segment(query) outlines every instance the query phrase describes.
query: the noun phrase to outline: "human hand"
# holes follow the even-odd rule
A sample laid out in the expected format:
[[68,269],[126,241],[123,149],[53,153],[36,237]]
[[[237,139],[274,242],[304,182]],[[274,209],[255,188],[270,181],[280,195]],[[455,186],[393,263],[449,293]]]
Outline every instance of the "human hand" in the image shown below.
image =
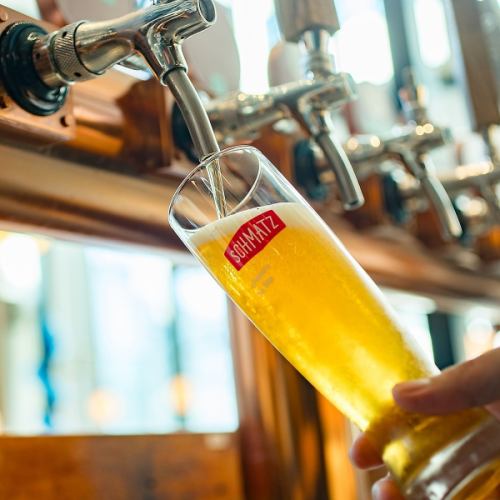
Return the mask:
[[[484,406],[500,420],[500,348],[488,352],[479,357],[448,369],[433,378],[407,382],[394,386],[393,395],[397,404],[405,410],[424,414],[441,415],[455,412],[469,408]],[[354,443],[350,453],[352,462],[361,469],[370,469],[379,467],[383,465],[382,460],[366,435],[361,435]],[[376,483],[373,488],[373,496],[375,500],[402,500],[403,498],[395,483],[388,476]]]

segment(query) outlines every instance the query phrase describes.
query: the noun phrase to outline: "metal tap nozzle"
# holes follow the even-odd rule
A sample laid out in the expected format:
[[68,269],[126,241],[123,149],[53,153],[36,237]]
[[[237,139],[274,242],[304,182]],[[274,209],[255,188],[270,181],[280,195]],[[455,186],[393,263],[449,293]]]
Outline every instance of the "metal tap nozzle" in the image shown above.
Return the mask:
[[353,210],[358,208],[364,204],[364,197],[350,161],[341,144],[336,138],[334,132],[334,128],[330,110],[322,109],[312,109],[309,113],[305,114],[302,119],[311,136],[321,149],[334,173],[339,190],[340,197],[346,210]]
[[432,124],[428,118],[423,95],[424,89],[417,86],[412,70],[407,70],[405,75],[406,83],[400,93],[404,111],[409,123],[404,127],[400,128],[388,137],[380,141],[380,145],[363,150],[364,158],[357,154],[357,161],[365,161],[383,157],[395,158],[403,164],[419,182],[422,190],[435,210],[440,223],[442,236],[446,239],[456,239],[462,235],[462,229],[455,210],[446,190],[434,173],[434,169],[427,154],[430,150],[444,145],[449,141],[450,135],[448,130]]
[[280,120],[294,118],[307,129],[305,122],[309,114],[318,107],[331,109],[353,99],[354,93],[354,85],[349,75],[345,74],[337,74],[320,81],[310,80],[303,80],[272,87],[268,92],[261,94],[248,94],[241,92],[236,93],[213,100],[207,103],[207,110],[220,142],[231,142],[238,139],[249,139],[254,138],[262,127],[272,124]]
[[462,194],[466,191],[474,191],[480,195],[488,205],[492,220],[497,224],[500,223],[500,201],[495,187],[500,183],[500,169],[496,168],[493,162],[484,162],[482,163],[458,166],[453,173],[441,178],[441,181],[447,192],[455,196]]
[[448,142],[451,135],[448,130],[435,125],[429,120],[425,101],[425,89],[417,84],[416,79],[412,70],[408,68],[405,72],[406,85],[400,90],[400,96],[404,111],[409,124],[384,142],[387,153],[399,159],[418,180],[423,191],[434,208],[440,223],[442,236],[447,240],[460,238],[462,230],[457,214],[447,192],[434,172],[434,168],[427,154],[430,150],[444,145]]
[[410,150],[404,147],[398,148],[393,146],[391,150],[391,154],[397,157],[419,181],[422,190],[429,200],[435,211],[440,223],[442,236],[445,240],[458,239],[462,234],[462,228],[456,212],[449,196],[443,185],[434,173],[432,164],[429,159],[420,157]]
[[73,83],[98,77],[114,65],[133,55],[142,55],[154,74],[162,83],[170,87],[179,104],[200,157],[205,157],[219,150],[218,144],[202,103],[187,74],[187,65],[182,53],[182,43],[186,38],[207,28],[215,22],[216,14],[214,0],[155,0],[153,5],[113,20],[98,22],[81,21],[67,26],[49,34],[38,25],[26,23],[13,24],[0,39],[0,77],[11,97],[24,109],[33,114],[45,116],[53,114],[63,106],[68,93],[68,86]]
[[[28,67],[28,75],[23,75],[24,88],[18,94],[23,98],[18,100],[29,112],[48,115],[58,110],[63,102],[69,84],[98,77],[114,65],[133,55],[140,54],[146,61],[157,78],[171,89],[185,120],[200,159],[205,158],[219,151],[218,143],[202,102],[187,74],[187,65],[182,52],[182,43],[186,38],[207,28],[215,22],[216,14],[214,0],[155,0],[151,6],[113,20],[93,23],[85,21],[74,23],[48,35],[36,25],[23,25],[20,31],[13,32],[22,42],[22,54],[28,53],[31,57],[26,65],[26,56],[21,61],[21,69],[25,72]],[[220,170],[216,166],[207,170],[213,192],[217,212],[220,217],[225,214],[225,203]],[[40,105],[32,99],[41,100],[31,90],[35,85],[49,91],[45,97],[50,106]],[[53,97],[54,105],[49,101],[54,90],[64,89],[60,96]],[[5,49],[5,40],[0,40],[0,55]],[[14,70],[20,59],[14,57]],[[0,64],[0,76],[3,72],[4,65]],[[7,48],[13,43],[9,41]]]
[[162,82],[167,73],[177,67],[185,68],[186,64],[180,47],[184,39],[207,28],[214,23],[216,16],[213,0],[157,0],[153,5],[113,20],[98,22],[79,21],[38,39],[33,49],[33,60],[39,76],[48,87],[59,87],[97,77],[114,65],[123,61],[134,54],[140,54],[146,61],[157,78]]

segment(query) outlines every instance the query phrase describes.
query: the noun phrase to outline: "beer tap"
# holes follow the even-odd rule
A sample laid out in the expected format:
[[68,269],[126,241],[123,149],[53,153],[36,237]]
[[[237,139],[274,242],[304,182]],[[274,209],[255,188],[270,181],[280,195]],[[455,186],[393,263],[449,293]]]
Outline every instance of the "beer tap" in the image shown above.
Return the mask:
[[428,116],[425,100],[424,90],[422,86],[417,85],[413,72],[409,68],[405,74],[406,85],[399,91],[404,113],[409,125],[409,129],[403,130],[397,135],[385,141],[388,153],[400,159],[401,163],[405,165],[420,183],[421,188],[434,208],[440,223],[442,235],[446,240],[456,239],[460,237],[463,232],[455,210],[445,189],[435,174],[434,167],[428,154],[431,149],[445,145],[450,139],[449,131],[432,123]]
[[337,73],[319,80],[303,80],[273,87],[267,93],[259,94],[236,93],[213,100],[206,104],[207,111],[220,143],[230,144],[239,140],[252,140],[258,138],[263,127],[287,119],[293,119],[300,124],[302,129],[320,146],[328,162],[328,168],[333,170],[344,206],[349,211],[361,206],[363,199],[359,186],[343,148],[331,132],[333,126],[329,114],[333,109],[354,99],[355,89],[351,76],[345,73]]
[[463,222],[464,232],[468,242],[473,244],[475,250],[484,261],[497,261],[500,257],[500,207],[497,188],[500,183],[500,169],[491,162],[484,162],[457,167],[453,175],[442,180],[448,191],[453,194],[458,213]]
[[[334,61],[329,49],[329,44],[332,36],[340,27],[335,6],[333,0],[275,0],[275,5],[278,21],[283,38],[289,42],[301,44],[305,50],[305,68],[306,74],[314,82],[327,82],[331,79],[339,76],[335,70]],[[351,164],[345,152],[335,136],[331,114],[332,110],[330,105],[320,99],[307,108],[304,112],[299,114],[299,121],[321,149],[334,173],[344,207],[348,209],[354,209],[360,207],[364,202],[363,195]]]
[[[387,161],[396,162],[404,166],[417,182],[409,183],[405,180],[406,185],[419,186],[416,190],[412,187],[412,196],[418,191],[419,195],[424,194],[428,201],[433,207],[439,220],[442,236],[447,240],[459,238],[461,234],[461,226],[451,201],[444,187],[435,174],[428,152],[435,148],[445,145],[449,140],[450,135],[447,129],[442,128],[432,123],[428,118],[424,100],[423,88],[416,86],[412,73],[408,72],[407,77],[407,85],[401,90],[400,94],[404,112],[408,121],[406,125],[397,128],[386,136],[354,136],[349,139],[344,147],[351,162],[355,165],[357,175],[361,178],[367,173],[380,172],[380,167]],[[325,170],[324,159],[319,158],[317,149],[314,153],[317,173]],[[402,195],[400,201],[408,198]],[[392,194],[396,191],[391,189]]]
[[[239,140],[252,140],[258,137],[262,128],[285,119],[294,119],[306,133],[322,150],[327,160],[329,169],[333,170],[341,199],[345,210],[353,210],[362,205],[364,200],[360,187],[351,165],[341,145],[335,137],[331,115],[332,110],[354,99],[356,95],[354,82],[348,74],[335,72],[332,57],[328,50],[328,43],[332,34],[338,29],[338,21],[332,0],[320,1],[315,0],[307,2],[276,3],[278,16],[285,38],[296,42],[302,39],[307,49],[308,57],[307,67],[310,78],[273,87],[267,93],[259,94],[234,93],[208,102],[206,108],[220,143],[232,143]],[[300,23],[293,17],[298,8],[301,14]],[[189,147],[183,144],[183,148],[189,153]]]
[[79,21],[48,34],[41,26],[28,23],[14,23],[3,34],[0,43],[0,79],[9,94],[20,107],[33,114],[45,116],[55,113],[65,103],[69,88],[72,84],[99,77],[116,64],[122,63],[132,56],[142,56],[158,80],[169,87],[178,103],[200,158],[205,157],[219,150],[218,144],[200,98],[187,74],[187,66],[182,50],[183,40],[211,26],[217,17],[213,0],[154,0],[152,5],[116,19],[100,22]]

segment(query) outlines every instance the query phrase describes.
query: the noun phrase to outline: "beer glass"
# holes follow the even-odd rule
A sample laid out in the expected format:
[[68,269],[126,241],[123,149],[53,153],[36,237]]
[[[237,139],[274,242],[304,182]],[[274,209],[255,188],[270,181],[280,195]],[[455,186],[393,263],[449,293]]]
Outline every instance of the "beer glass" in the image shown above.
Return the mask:
[[208,158],[184,180],[174,196],[169,209],[169,223],[191,252],[196,256],[244,313],[269,340],[314,386],[370,437],[406,496],[412,499],[480,498],[498,484],[500,479],[500,424],[483,409],[474,409],[447,416],[427,416],[405,412],[395,405],[391,392],[393,386],[402,381],[431,376],[439,372],[433,362],[404,330],[378,288],[350,255],[331,230],[272,164],[256,149],[244,146],[227,149]]

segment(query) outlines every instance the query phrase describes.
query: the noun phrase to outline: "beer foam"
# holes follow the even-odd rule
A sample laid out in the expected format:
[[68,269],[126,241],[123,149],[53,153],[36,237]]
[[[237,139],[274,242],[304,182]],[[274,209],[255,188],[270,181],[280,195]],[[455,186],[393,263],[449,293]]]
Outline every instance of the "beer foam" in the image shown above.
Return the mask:
[[192,233],[189,238],[190,243],[196,247],[199,247],[221,236],[231,236],[246,222],[267,211],[272,210],[277,213],[287,226],[292,226],[305,225],[310,226],[318,223],[306,207],[300,203],[292,202],[282,202],[279,203],[250,209],[230,215],[220,220],[215,221],[200,229]]

